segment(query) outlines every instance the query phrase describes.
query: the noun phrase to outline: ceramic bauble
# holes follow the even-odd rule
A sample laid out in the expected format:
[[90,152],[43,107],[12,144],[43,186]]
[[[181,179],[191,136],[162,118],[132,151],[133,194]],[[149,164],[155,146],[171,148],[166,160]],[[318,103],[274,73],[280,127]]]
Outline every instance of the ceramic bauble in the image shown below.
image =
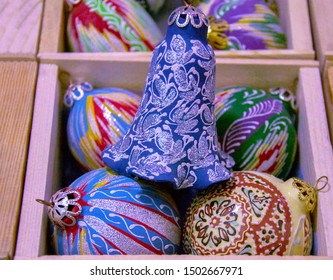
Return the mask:
[[162,38],[161,33],[157,25],[150,15],[139,3],[134,0],[68,0],[72,5],[68,20],[67,29],[67,34],[70,50],[76,52],[122,52],[129,51],[133,52],[142,51],[151,51]]
[[282,28],[278,17],[263,0],[212,0],[203,2],[200,6],[209,17],[210,27],[208,34],[209,43],[217,50],[247,50],[270,49],[284,49],[287,47],[286,42],[286,37]]
[[153,186],[119,175],[108,169],[103,168],[88,172],[76,180],[68,187],[60,190],[51,197],[50,202],[42,202],[48,205],[48,215],[52,223],[54,248],[57,255],[99,255],[103,254],[107,255],[168,254],[177,254],[181,236],[178,212],[173,199],[170,194]]
[[190,254],[207,255],[292,255],[310,255],[313,234],[310,214],[316,206],[316,190],[300,179],[292,178],[285,182],[271,175],[257,172],[242,171],[233,173],[233,177],[228,182],[213,186],[197,194],[187,212],[185,220],[183,240],[185,252]]
[[233,157],[235,161],[234,170],[251,170],[269,173],[283,179],[287,177],[291,170],[294,162],[297,149],[297,134],[294,122],[296,117],[296,105],[295,96],[289,91],[282,88],[277,88],[266,91],[261,89],[249,87],[227,87],[216,90],[215,107],[217,131],[219,139],[222,149]]
[[95,89],[88,83],[70,85],[65,95],[64,102],[70,109],[67,124],[67,135],[69,147],[76,160],[83,166],[85,170],[90,170],[106,166],[101,158],[101,152],[108,146],[117,142],[128,130],[137,111],[140,100],[136,94],[127,90],[118,88],[103,88]]
[[154,50],[153,55],[139,109],[129,131],[118,143],[107,148],[103,153],[102,158],[110,168],[121,174],[128,176],[135,176],[157,182],[169,184],[176,189],[180,189],[192,187],[202,189],[214,183],[228,179],[231,175],[230,169],[233,165],[233,159],[221,150],[217,138],[214,109],[215,87],[215,58],[214,53],[207,41],[208,20],[201,10],[191,6],[178,7],[169,17],[167,35]]

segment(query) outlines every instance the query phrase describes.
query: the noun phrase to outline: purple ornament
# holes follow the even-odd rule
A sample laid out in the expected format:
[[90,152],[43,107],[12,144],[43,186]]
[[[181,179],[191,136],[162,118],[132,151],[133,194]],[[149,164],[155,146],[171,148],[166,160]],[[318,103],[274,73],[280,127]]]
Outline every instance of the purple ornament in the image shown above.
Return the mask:
[[208,16],[210,23],[210,29],[208,35],[208,39],[210,43],[215,49],[224,50],[246,50],[269,49],[282,49],[286,48],[286,38],[278,17],[263,0],[213,0],[200,6],[205,11]]

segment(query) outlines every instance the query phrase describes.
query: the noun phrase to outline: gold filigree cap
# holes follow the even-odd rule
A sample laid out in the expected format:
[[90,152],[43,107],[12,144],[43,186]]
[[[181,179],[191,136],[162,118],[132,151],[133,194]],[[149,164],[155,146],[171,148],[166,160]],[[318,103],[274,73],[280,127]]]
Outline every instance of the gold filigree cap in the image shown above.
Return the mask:
[[[298,198],[302,201],[304,201],[307,209],[309,212],[313,212],[316,206],[317,202],[317,193],[325,189],[328,185],[328,178],[325,176],[321,176],[317,181],[314,187],[310,185],[304,181],[298,178],[292,178],[293,180],[292,184],[295,187],[299,190]],[[319,187],[319,184],[323,182],[324,180],[324,185],[321,187]]]
[[313,212],[314,208],[316,207],[317,199],[317,194],[315,189],[307,183],[304,181],[298,178],[293,178],[293,180],[292,185],[299,190],[298,197],[300,200],[304,202],[306,207],[309,212]]
[[189,24],[196,28],[201,28],[204,24],[207,28],[210,25],[206,16],[200,9],[190,5],[185,5],[187,6],[180,7],[173,11],[170,16],[168,20],[168,24],[169,26],[175,23],[176,23],[177,26],[181,28],[185,27]]
[[207,37],[210,44],[215,49],[226,49],[228,45],[228,37],[225,33],[230,30],[230,27],[226,20],[224,20],[218,19],[213,16],[209,16],[208,18],[209,24],[208,33]]

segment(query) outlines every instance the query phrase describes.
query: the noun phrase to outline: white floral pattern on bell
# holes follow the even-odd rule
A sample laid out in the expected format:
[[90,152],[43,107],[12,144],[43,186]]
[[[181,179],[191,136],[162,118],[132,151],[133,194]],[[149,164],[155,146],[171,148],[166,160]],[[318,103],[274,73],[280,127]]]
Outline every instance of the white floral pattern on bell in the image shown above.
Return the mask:
[[120,174],[171,184],[176,190],[191,187],[202,189],[214,183],[229,179],[231,175],[230,169],[234,163],[233,159],[221,150],[217,140],[216,123],[214,112],[215,84],[215,58],[214,53],[207,41],[208,20],[200,9],[187,5],[175,10],[169,17],[169,24],[166,36],[154,50],[140,106],[129,131],[118,143],[104,150],[102,157],[108,166]]

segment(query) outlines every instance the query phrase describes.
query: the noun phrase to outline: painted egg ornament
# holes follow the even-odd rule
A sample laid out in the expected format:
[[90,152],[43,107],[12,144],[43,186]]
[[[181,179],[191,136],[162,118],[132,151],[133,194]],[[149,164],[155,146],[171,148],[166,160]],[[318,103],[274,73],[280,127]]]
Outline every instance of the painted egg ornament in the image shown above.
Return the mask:
[[109,169],[101,168],[87,173],[77,179],[68,187],[60,190],[51,197],[50,202],[38,201],[48,205],[48,215],[52,223],[53,232],[52,236],[56,255],[102,255],[176,254],[180,245],[181,233],[178,212],[173,199],[170,194],[151,185],[118,175]]
[[294,124],[296,117],[296,103],[295,96],[289,91],[282,88],[275,88],[268,91],[261,89],[246,87],[227,87],[216,90],[215,105],[216,124],[219,141],[224,151],[233,157],[235,164],[233,170],[237,171],[246,170],[250,170],[264,172],[271,174],[281,179],[286,179],[292,168],[297,150],[297,132]]
[[283,49],[287,48],[286,37],[281,25],[278,16],[270,8],[264,0],[211,0],[203,2],[200,6],[208,16],[210,24],[208,35],[208,40],[214,49],[219,50],[248,50],[271,49]]
[[183,233],[183,246],[186,253],[200,255],[278,255],[282,256],[291,255],[310,255],[313,234],[310,214],[316,206],[316,190],[305,182],[297,178],[291,178],[285,182],[271,175],[258,172],[240,171],[242,172],[234,172],[233,177],[227,182],[213,186],[197,194],[187,212]]
[[136,0],[67,0],[71,8],[68,19],[67,28],[67,34],[70,51],[79,52],[126,52],[151,51],[162,38],[162,34],[154,20],[146,10]]
[[94,89],[88,82],[80,84],[74,84],[69,86],[64,98],[65,105],[71,109],[67,121],[67,135],[69,147],[74,157],[86,171],[106,166],[101,157],[101,153],[108,145],[116,143],[128,130],[139,107],[140,99],[135,93],[124,89],[116,88],[106,88]]

